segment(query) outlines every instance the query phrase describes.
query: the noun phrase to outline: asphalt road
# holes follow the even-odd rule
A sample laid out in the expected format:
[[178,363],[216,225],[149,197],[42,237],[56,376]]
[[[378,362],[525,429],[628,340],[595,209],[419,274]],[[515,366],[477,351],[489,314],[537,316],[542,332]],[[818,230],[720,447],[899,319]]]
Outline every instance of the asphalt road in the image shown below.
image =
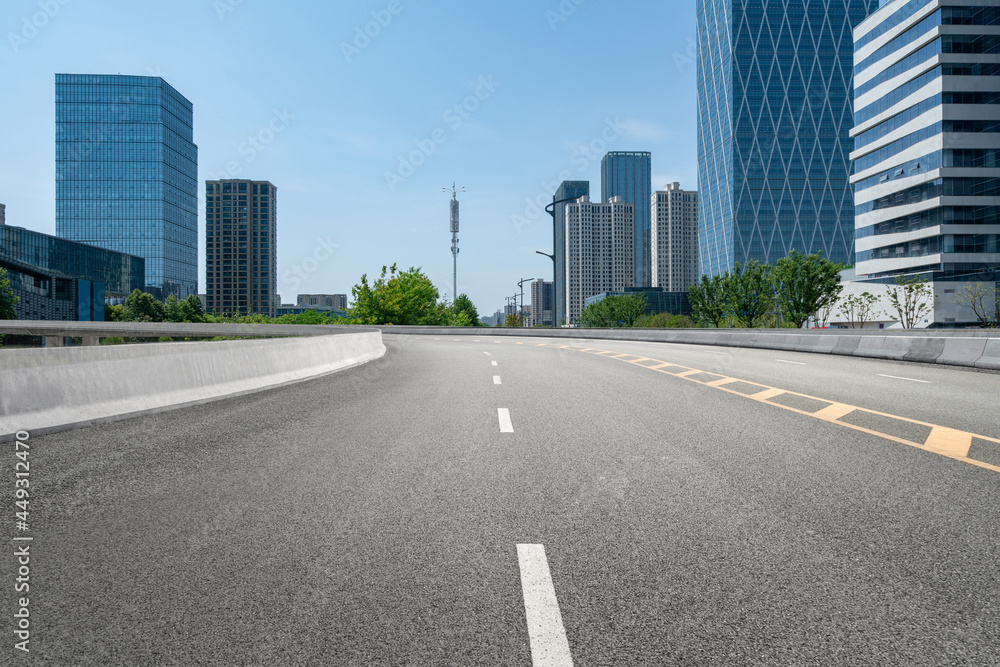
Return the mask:
[[[0,559],[2,637],[0,664],[77,665],[562,665],[644,665],[996,665],[1000,655],[1000,445],[977,437],[965,460],[904,444],[944,433],[955,443],[964,432],[1000,439],[1000,376],[963,370],[838,357],[627,342],[386,336],[387,356],[377,363],[293,386],[203,406],[31,439],[31,515],[30,537],[30,654],[15,650],[17,558]],[[4,444],[8,525],[13,525],[14,444]]]

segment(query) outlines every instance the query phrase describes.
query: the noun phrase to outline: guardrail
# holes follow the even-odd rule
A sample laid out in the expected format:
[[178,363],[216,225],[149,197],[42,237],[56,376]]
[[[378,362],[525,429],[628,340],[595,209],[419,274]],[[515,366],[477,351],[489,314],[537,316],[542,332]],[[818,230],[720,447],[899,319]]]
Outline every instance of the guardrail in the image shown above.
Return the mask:
[[951,331],[929,330],[804,330],[784,329],[762,330],[730,329],[601,329],[561,328],[557,329],[505,328],[419,327],[383,326],[378,328],[385,334],[398,334],[452,336],[469,335],[483,337],[520,336],[601,340],[618,340],[752,348],[852,356],[970,367],[991,370],[1000,370],[1000,330],[955,330]]

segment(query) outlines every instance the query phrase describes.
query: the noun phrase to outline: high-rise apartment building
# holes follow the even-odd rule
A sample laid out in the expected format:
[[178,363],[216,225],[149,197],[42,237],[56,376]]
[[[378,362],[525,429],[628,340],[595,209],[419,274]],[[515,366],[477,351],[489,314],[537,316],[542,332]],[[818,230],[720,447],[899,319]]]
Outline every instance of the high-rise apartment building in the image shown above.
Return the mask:
[[661,287],[671,292],[683,291],[698,283],[700,277],[698,259],[698,192],[681,190],[680,184],[675,182],[654,193],[651,198],[652,225],[651,236],[652,265],[653,269],[652,287]]
[[854,30],[855,70],[854,186],[855,190],[857,276],[886,282],[899,275],[915,275],[934,281],[997,281],[1000,264],[1000,96],[1000,0],[897,0],[887,3]]
[[603,292],[622,292],[634,280],[634,261],[635,206],[624,201],[622,197],[614,197],[606,203],[592,203],[586,195],[566,207],[566,268],[567,284],[565,309],[569,325],[576,322],[587,298]]
[[268,181],[234,180],[206,181],[206,269],[207,311],[222,314],[241,314],[258,313],[274,317],[279,304],[276,289],[276,187]]
[[145,288],[162,299],[171,294],[181,298],[197,293],[198,255],[197,147],[193,142],[193,105],[160,77],[57,74],[56,79],[56,232],[59,237],[145,258]]
[[651,286],[652,278],[651,221],[650,203],[651,189],[651,154],[647,152],[608,152],[602,160],[602,199],[609,203],[613,197],[621,197],[624,202],[633,204],[635,213],[634,246],[634,257],[635,265],[631,286],[644,287]]
[[565,236],[566,222],[565,214],[568,203],[590,194],[589,189],[590,184],[586,181],[563,181],[560,185],[553,197],[554,271],[553,286],[555,303],[553,316],[555,325],[559,326],[566,318],[565,306],[566,302],[566,240]]
[[555,322],[553,318],[554,308],[554,286],[552,282],[547,282],[543,280],[536,280],[530,284],[531,306],[532,319],[529,326],[554,326]]
[[793,0],[753,3],[742,0],[697,0],[698,62],[699,261],[701,274],[717,275],[749,260],[772,263],[794,249],[805,254],[821,251],[827,259],[846,264],[853,264],[854,214],[850,182],[852,45],[851,30],[878,6],[878,0]]

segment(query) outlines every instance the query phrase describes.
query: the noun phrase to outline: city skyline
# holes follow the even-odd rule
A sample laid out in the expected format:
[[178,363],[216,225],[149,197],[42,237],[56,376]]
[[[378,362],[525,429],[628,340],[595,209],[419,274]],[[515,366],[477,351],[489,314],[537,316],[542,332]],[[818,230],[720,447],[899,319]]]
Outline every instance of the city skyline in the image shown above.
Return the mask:
[[[539,6],[525,2],[472,7],[455,2],[426,7],[401,2],[393,14],[385,2],[357,8],[308,4],[306,14],[277,11],[278,3],[183,2],[151,8],[114,0],[86,9],[68,2],[40,26],[32,24],[39,4],[17,0],[0,8],[0,21],[14,37],[0,50],[9,92],[22,101],[0,112],[11,158],[0,166],[8,223],[54,234],[53,105],[52,76],[58,72],[160,76],[195,105],[194,141],[199,147],[199,183],[216,178],[269,179],[284,189],[277,290],[288,302],[298,293],[348,293],[364,273],[376,276],[382,265],[421,266],[445,297],[451,298],[447,197],[440,190],[455,181],[464,186],[459,286],[484,314],[497,309],[522,275],[551,279],[551,262],[534,252],[552,248],[551,219],[542,210],[562,180],[598,180],[600,158],[609,150],[652,151],[654,182],[694,182],[694,51],[694,8],[641,2],[632,9],[649,18],[636,28],[621,28],[617,9],[595,3]],[[586,43],[618,33],[622,36],[621,58],[652,63],[678,89],[687,89],[691,104],[675,105],[676,92],[638,95],[644,71],[622,72],[593,53]],[[577,105],[558,101],[587,78],[600,79],[609,92],[608,98]],[[205,219],[199,218],[199,291],[204,292]],[[570,79],[554,71],[571,62],[589,75]],[[510,34],[523,35],[529,47],[507,54]],[[195,49],[178,50],[175,35],[183,33]],[[204,211],[204,195],[199,187],[198,212]],[[671,25],[666,38],[657,23]]]

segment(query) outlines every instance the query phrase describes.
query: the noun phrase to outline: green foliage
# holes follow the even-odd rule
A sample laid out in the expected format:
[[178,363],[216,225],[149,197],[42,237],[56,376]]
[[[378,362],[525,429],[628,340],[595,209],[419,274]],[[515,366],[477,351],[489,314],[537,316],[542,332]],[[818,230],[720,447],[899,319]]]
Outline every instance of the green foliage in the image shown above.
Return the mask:
[[15,307],[19,301],[19,297],[15,296],[6,270],[0,267],[0,320],[16,320],[17,318]]
[[125,339],[121,337],[108,337],[101,339],[101,344],[106,345],[120,345],[125,343]]
[[[456,322],[468,320],[469,324],[454,324],[451,326],[480,326],[480,320],[478,312],[470,298],[467,295],[463,294],[458,296],[452,306]],[[464,319],[460,316],[464,314]]]
[[166,311],[164,304],[158,301],[151,295],[136,289],[125,300],[121,321],[132,322],[164,322]]
[[524,324],[524,318],[519,314],[511,313],[507,315],[503,325],[503,327],[510,328],[521,328]]
[[799,328],[814,314],[835,301],[844,288],[840,283],[841,266],[824,258],[821,253],[804,256],[794,250],[785,257],[778,260],[773,271],[773,281],[777,296],[777,307],[783,318],[795,326]]
[[895,279],[895,286],[889,287],[887,295],[890,306],[896,311],[897,321],[906,329],[914,328],[921,318],[933,310],[936,298],[926,279],[910,278],[900,276]]
[[645,316],[646,300],[639,294],[634,293],[621,296],[609,296],[583,308],[579,317],[581,326],[591,328],[605,328],[632,327]]
[[960,306],[970,309],[982,327],[986,328],[1000,325],[1000,287],[1000,283],[993,285],[989,285],[979,282],[975,282],[963,286],[955,295],[955,301]]
[[774,287],[772,278],[773,266],[761,264],[754,259],[745,264],[736,263],[732,271],[723,277],[722,286],[729,315],[738,327],[755,328],[762,325],[765,318],[773,309],[775,304]]
[[636,328],[696,328],[697,324],[689,316],[683,315],[672,315],[666,312],[647,316],[639,319],[633,326]]
[[349,310],[350,317],[359,324],[374,325],[411,325],[442,324],[440,312],[437,307],[438,291],[429,279],[417,267],[401,272],[394,263],[387,275],[387,268],[383,266],[380,278],[369,286],[367,274],[362,276],[360,283],[352,288],[353,305]]
[[725,292],[723,288],[723,276],[711,276],[703,275],[699,284],[689,288],[688,293],[693,312],[692,316],[695,322],[702,325],[721,329],[726,323],[728,309]]
[[878,314],[875,307],[880,299],[876,296],[866,291],[858,295],[850,295],[842,299],[840,302],[841,311],[846,315],[851,328],[864,328],[864,326],[875,318]]

